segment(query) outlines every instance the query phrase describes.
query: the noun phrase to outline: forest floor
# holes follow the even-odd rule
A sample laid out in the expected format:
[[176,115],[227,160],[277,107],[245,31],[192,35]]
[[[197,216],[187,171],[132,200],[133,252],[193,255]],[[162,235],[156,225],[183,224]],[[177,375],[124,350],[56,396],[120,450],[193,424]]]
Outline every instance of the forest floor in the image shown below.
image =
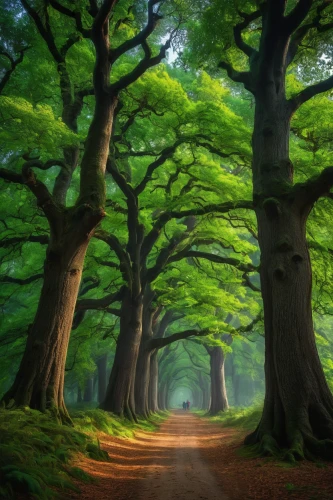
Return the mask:
[[73,465],[79,466],[96,479],[95,483],[84,485],[80,484],[81,494],[72,493],[65,498],[93,500],[174,500],[282,500],[286,499],[311,500],[333,500],[333,464],[302,462],[293,468],[269,459],[246,457],[239,452],[245,433],[234,428],[221,426],[192,414],[181,411],[174,411],[155,433],[137,431],[135,439],[124,439],[100,435],[101,447],[109,453],[111,462],[97,462],[82,455]]

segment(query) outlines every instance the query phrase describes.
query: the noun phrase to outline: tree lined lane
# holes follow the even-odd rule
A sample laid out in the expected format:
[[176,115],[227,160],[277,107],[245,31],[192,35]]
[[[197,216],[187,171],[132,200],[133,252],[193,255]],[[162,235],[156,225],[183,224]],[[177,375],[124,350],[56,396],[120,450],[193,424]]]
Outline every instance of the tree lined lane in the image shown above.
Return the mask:
[[107,451],[110,457],[111,462],[99,462],[83,457],[76,464],[98,480],[96,483],[85,485],[80,494],[71,494],[68,498],[82,499],[143,500],[229,500],[228,496],[224,493],[200,451],[215,448],[219,445],[228,433],[224,429],[183,410],[173,412],[169,418],[163,423],[158,431],[152,433],[138,432],[135,439],[126,440],[112,437],[102,437],[101,442],[102,448]]
[[143,483],[140,500],[148,499],[161,500],[173,499],[182,500],[227,500],[228,498],[220,489],[208,465],[200,454],[200,446],[210,447],[222,438],[222,430],[214,428],[211,424],[204,422],[190,413],[177,411],[161,426],[154,442],[167,450],[167,457],[170,465],[163,468],[159,466],[153,468]]

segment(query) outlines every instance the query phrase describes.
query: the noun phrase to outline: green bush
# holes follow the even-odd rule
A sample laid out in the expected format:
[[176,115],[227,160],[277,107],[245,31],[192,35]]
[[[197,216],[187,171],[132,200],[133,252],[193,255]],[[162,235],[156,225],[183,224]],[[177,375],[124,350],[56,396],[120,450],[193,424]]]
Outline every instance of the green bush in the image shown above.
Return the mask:
[[202,411],[194,412],[198,415],[204,417],[208,417],[211,421],[223,424],[224,426],[231,427],[235,427],[245,431],[250,431],[255,429],[259,422],[261,417],[262,411],[262,405],[263,404],[249,407],[240,407],[230,408],[224,412],[220,412],[214,416],[209,416],[206,412]]
[[140,419],[138,423],[133,423],[99,409],[81,409],[70,413],[75,426],[58,425],[51,414],[44,413],[26,408],[12,410],[0,409],[0,498],[9,499],[15,499],[19,493],[26,493],[32,498],[47,500],[61,496],[58,492],[69,489],[79,491],[77,487],[73,484],[72,479],[88,482],[94,480],[86,472],[79,468],[70,466],[70,461],[74,454],[81,452],[93,459],[103,461],[109,461],[109,455],[99,447],[98,433],[103,433],[114,436],[125,437],[133,437],[136,430],[154,431],[157,427],[167,416],[167,412],[153,416],[149,421]]

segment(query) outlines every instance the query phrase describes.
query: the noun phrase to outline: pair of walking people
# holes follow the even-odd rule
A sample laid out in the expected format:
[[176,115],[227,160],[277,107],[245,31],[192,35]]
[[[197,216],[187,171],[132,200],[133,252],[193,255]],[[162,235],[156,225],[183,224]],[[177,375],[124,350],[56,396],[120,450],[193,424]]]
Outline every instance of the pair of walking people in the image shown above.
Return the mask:
[[186,402],[184,400],[183,405],[183,409],[186,411],[190,409],[190,403],[188,399]]

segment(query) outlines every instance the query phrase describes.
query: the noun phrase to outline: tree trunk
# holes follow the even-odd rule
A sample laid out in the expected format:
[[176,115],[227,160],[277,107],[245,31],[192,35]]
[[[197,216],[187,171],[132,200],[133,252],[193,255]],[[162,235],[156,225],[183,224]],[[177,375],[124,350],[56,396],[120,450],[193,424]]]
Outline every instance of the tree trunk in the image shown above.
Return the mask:
[[134,386],[136,367],[142,331],[142,294],[133,299],[128,289],[122,303],[120,323],[120,329],[114,361],[110,376],[109,383],[107,388],[105,401],[101,406],[104,410],[112,412],[121,416],[126,416],[131,419],[135,418],[135,405],[133,399]]
[[89,239],[86,235],[78,235],[74,224],[64,225],[62,237],[50,243],[44,265],[44,282],[35,319],[29,330],[26,346],[15,381],[3,398],[7,407],[27,406],[43,411],[50,409],[54,410],[58,418],[62,421],[70,421],[65,405],[63,395],[66,356],[76,300],[80,283],[84,259]]
[[233,386],[234,400],[234,404],[236,407],[240,406],[240,375],[235,373],[234,373],[232,377]]
[[289,458],[301,457],[308,452],[327,457],[333,457],[333,398],[326,382],[316,347],[312,319],[311,296],[312,277],[310,260],[306,239],[306,220],[311,208],[304,201],[306,194],[305,190],[292,188],[293,170],[289,157],[289,124],[290,116],[283,92],[275,93],[275,86],[267,81],[257,93],[256,100],[255,127],[253,137],[253,162],[254,196],[258,225],[261,260],[260,270],[262,294],[264,305],[265,337],[265,369],[266,391],[263,413],[258,429],[246,438],[246,443],[260,443],[263,452],[276,453],[278,448],[289,448]]
[[228,409],[228,403],[225,383],[224,368],[224,364],[225,360],[223,350],[220,346],[216,346],[210,349],[210,359],[211,391],[211,403],[209,411],[211,415],[215,415],[220,411],[224,411]]
[[93,400],[93,384],[94,380],[93,377],[90,377],[86,380],[83,398],[84,403],[85,402],[92,402]]
[[82,403],[82,393],[80,385],[78,383],[77,392],[77,403]]
[[162,382],[162,383],[159,390],[158,397],[158,402],[159,408],[163,411],[167,409],[167,384],[166,382]]
[[149,351],[143,347],[138,356],[138,360],[136,368],[135,385],[135,403],[136,413],[145,417],[148,418],[149,414],[148,398],[149,392],[150,368],[151,351]]
[[100,404],[104,401],[106,393],[107,381],[107,369],[108,355],[104,354],[97,359],[96,364],[97,362],[98,380],[98,400],[99,404]]
[[134,395],[135,393],[135,403],[136,413],[145,417],[148,418],[149,414],[149,401],[148,403],[149,393],[150,367],[150,363],[152,351],[149,347],[149,340],[151,340],[153,336],[153,319],[155,311],[151,306],[155,293],[147,286],[144,296],[143,303],[142,328],[142,335],[139,352],[136,369],[135,384]]
[[155,350],[152,354],[150,360],[150,369],[149,392],[148,399],[149,401],[149,412],[156,412],[159,410],[158,401],[158,350]]

